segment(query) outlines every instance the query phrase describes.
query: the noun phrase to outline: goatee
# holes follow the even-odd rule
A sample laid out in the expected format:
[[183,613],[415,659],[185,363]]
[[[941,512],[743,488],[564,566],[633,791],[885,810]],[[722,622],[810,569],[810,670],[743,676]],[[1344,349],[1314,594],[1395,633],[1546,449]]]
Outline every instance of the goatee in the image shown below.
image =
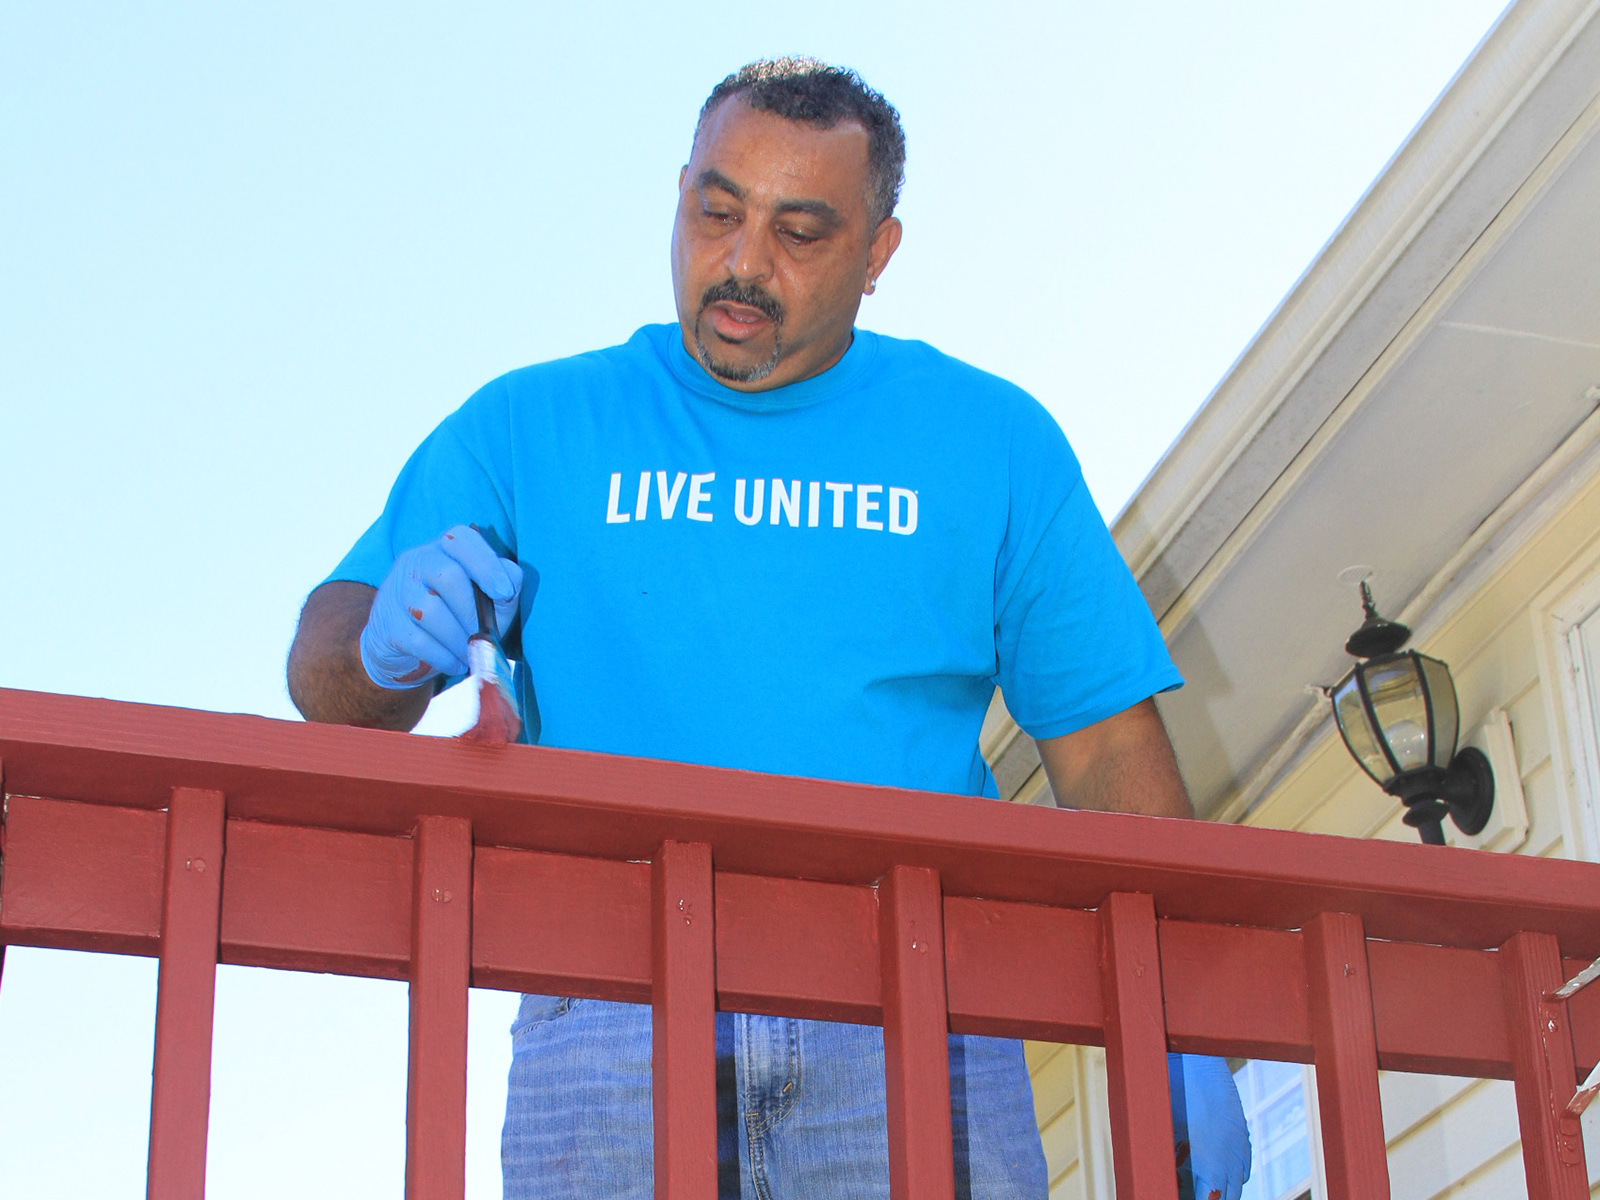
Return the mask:
[[[715,377],[734,383],[756,382],[768,377],[776,368],[782,356],[781,330],[784,317],[783,305],[757,284],[743,284],[731,278],[706,288],[694,324],[694,338],[697,357],[702,367]],[[718,302],[734,303],[757,309],[771,321],[774,326],[772,352],[764,362],[747,365],[736,365],[716,360],[699,332],[706,309]]]

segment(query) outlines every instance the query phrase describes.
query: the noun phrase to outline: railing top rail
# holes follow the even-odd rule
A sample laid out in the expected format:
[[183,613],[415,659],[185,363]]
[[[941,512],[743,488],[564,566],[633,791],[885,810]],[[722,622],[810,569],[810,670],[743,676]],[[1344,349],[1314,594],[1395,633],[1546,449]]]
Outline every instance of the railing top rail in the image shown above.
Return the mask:
[[1092,812],[1057,812],[958,797],[532,747],[484,747],[453,741],[0,688],[0,768],[6,793],[161,809],[176,785],[223,791],[231,818],[383,834],[409,834],[422,814],[467,817],[477,842],[618,859],[645,859],[669,838],[710,843],[719,870],[857,883],[873,882],[895,863],[938,869],[946,893],[1089,909],[1114,890],[1149,892],[1163,917],[1293,929],[1324,910],[1358,913],[1371,937],[1475,948],[1496,947],[1520,930],[1554,934],[1569,957],[1600,957],[1600,865]]

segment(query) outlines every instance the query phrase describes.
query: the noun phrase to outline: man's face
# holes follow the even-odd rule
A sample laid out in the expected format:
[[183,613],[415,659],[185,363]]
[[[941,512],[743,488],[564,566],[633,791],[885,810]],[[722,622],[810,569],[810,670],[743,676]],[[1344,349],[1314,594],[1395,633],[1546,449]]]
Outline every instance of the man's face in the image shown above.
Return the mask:
[[825,371],[847,351],[862,293],[871,289],[899,242],[900,224],[891,218],[874,226],[869,208],[866,131],[856,122],[843,122],[826,131],[757,110],[735,95],[714,110],[697,140],[690,163],[683,169],[672,246],[672,267],[677,311],[686,349],[715,377],[738,390],[757,391],[795,382]]

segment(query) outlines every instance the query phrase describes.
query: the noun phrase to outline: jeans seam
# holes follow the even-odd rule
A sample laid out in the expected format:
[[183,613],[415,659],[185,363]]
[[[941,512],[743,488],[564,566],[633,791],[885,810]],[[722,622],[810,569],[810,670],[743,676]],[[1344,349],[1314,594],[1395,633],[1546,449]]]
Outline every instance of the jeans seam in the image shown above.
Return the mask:
[[772,1200],[770,1186],[764,1171],[764,1157],[762,1153],[759,1134],[755,1128],[750,1127],[747,1121],[747,1138],[749,1145],[751,1168],[751,1181],[757,1193],[757,1200]]
[[798,1044],[799,1022],[791,1018],[783,1018],[787,1023],[789,1051],[789,1081],[792,1085],[789,1089],[786,1100],[781,1103],[770,1118],[764,1117],[758,1108],[745,1113],[748,1122],[753,1122],[756,1130],[763,1133],[771,1131],[791,1112],[798,1099],[801,1088],[801,1058]]
[[547,1014],[537,1019],[524,1023],[514,1024],[511,1029],[511,1035],[514,1041],[518,1036],[531,1029],[536,1029],[549,1024],[569,1013],[577,1002],[577,998],[571,997],[558,997],[556,1006]]
[[751,1052],[749,1018],[743,1017],[746,1044],[742,1069],[739,1073],[739,1081],[744,1094],[736,1097],[737,1107],[745,1123],[746,1139],[749,1150],[751,1183],[756,1193],[756,1200],[772,1200],[770,1184],[766,1176],[761,1136],[765,1129],[757,1111],[743,1111],[747,1107],[754,1084],[753,1056]]

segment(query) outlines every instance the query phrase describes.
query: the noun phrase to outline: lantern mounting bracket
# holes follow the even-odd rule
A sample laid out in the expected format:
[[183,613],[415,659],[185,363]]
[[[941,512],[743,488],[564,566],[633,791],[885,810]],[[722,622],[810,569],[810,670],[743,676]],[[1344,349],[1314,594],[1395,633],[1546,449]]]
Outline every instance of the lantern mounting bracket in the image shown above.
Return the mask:
[[1495,792],[1492,767],[1486,755],[1476,747],[1462,748],[1452,759],[1448,769],[1420,768],[1397,775],[1383,790],[1401,799],[1407,808],[1403,821],[1417,830],[1424,841],[1443,845],[1442,821],[1447,814],[1464,835],[1476,835],[1486,827],[1492,812]]

